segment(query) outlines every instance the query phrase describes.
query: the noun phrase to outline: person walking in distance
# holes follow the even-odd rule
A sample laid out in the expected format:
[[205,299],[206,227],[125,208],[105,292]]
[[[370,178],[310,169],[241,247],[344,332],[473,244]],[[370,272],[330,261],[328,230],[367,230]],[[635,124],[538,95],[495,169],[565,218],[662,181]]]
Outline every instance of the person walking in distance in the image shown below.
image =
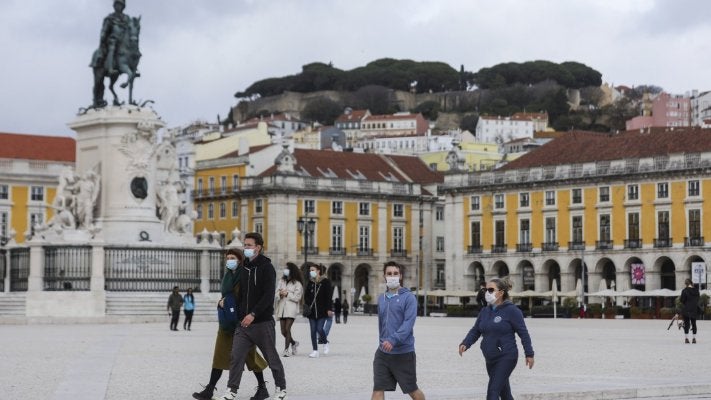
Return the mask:
[[415,400],[424,400],[426,395],[417,387],[415,344],[413,330],[417,314],[417,300],[410,290],[402,287],[402,268],[400,264],[391,261],[384,264],[384,276],[386,283],[387,291],[379,296],[378,304],[379,346],[375,353],[373,363],[373,387],[372,400],[384,400],[384,391],[394,391],[399,383],[401,390]]
[[524,349],[527,367],[532,368],[534,363],[534,353],[530,337],[521,312],[509,299],[510,284],[507,279],[495,278],[489,281],[486,286],[486,298],[488,306],[481,310],[474,325],[459,346],[458,350],[461,357],[481,336],[482,340],[480,347],[484,357],[489,378],[486,400],[512,400],[509,378],[517,363],[518,355],[518,350],[514,334],[518,334]]
[[692,332],[692,339],[691,343],[697,343],[696,337],[697,331],[697,325],[696,321],[699,313],[699,304],[700,292],[694,285],[691,279],[685,279],[685,287],[681,293],[680,300],[682,305],[681,314],[683,318],[683,326],[685,337],[685,343],[689,343],[689,333],[690,327]]
[[347,299],[344,298],[344,299],[341,306],[343,318],[343,323],[346,324],[347,322],[349,311],[349,304],[347,300]]
[[168,312],[171,317],[170,330],[177,331],[177,327],[179,320],[180,313],[183,302],[183,298],[179,295],[179,286],[174,286],[172,292],[169,297],[167,305]]
[[188,288],[186,293],[183,297],[183,306],[185,315],[184,326],[183,330],[190,330],[191,328],[192,319],[195,307],[195,302],[193,293],[192,288]]
[[297,350],[299,343],[293,339],[291,331],[292,326],[298,313],[303,294],[302,273],[294,263],[287,263],[286,267],[282,272],[282,276],[278,284],[276,295],[276,316],[280,322],[281,332],[285,339],[285,346],[282,356],[287,357],[297,354]]
[[335,316],[335,320],[336,324],[340,324],[341,322],[342,304],[339,298],[336,298],[333,303],[333,305]]
[[[212,400],[215,388],[224,370],[229,370],[233,336],[238,321],[224,318],[219,321],[213,356],[212,367],[209,382],[202,391],[193,393],[193,398],[200,400]],[[223,309],[230,306],[225,303],[234,304],[235,299],[239,297],[239,280],[244,256],[241,249],[231,248],[226,251],[225,260],[225,266],[226,270],[221,283],[221,298],[218,303],[218,308]],[[254,372],[258,385],[256,392],[249,400],[263,400],[270,397],[264,380],[263,371],[267,366],[267,362],[262,358],[256,350],[256,346],[252,346],[246,358],[246,365],[249,370]]]
[[236,399],[245,363],[246,357],[252,346],[256,345],[264,356],[272,372],[276,387],[273,400],[283,400],[287,398],[285,372],[279,355],[276,350],[276,338],[274,318],[274,301],[276,290],[276,274],[270,259],[262,254],[264,243],[261,233],[251,232],[246,234],[243,242],[244,246],[245,262],[241,270],[238,312],[240,320],[235,330],[231,357],[228,390],[219,400],[232,400]]
[[477,303],[480,307],[480,309],[486,307],[487,303],[485,298],[486,290],[486,283],[487,282],[483,281],[480,284],[480,288],[477,294],[476,299]]
[[322,267],[317,264],[308,262],[310,279],[305,292],[304,312],[308,319],[310,324],[312,351],[309,355],[310,358],[319,358],[318,344],[322,344],[324,354],[328,354],[330,350],[326,332],[324,328],[328,318],[331,318],[333,314],[332,307],[332,288],[331,283],[323,274]]

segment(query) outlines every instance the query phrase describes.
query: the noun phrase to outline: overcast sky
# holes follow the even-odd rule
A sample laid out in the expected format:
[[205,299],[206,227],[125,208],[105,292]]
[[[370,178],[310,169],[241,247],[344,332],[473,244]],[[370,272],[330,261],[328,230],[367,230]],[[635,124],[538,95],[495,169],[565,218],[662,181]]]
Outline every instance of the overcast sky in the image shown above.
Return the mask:
[[[126,15],[142,16],[140,78],[136,79],[134,95],[138,100],[155,100],[154,108],[170,128],[198,119],[216,120],[218,114],[224,118],[235,101],[233,95],[258,80],[299,73],[302,65],[317,61],[330,63],[346,71],[383,57],[444,62],[458,70],[461,64],[471,72],[500,63],[538,60],[581,62],[601,72],[605,82],[628,85],[655,84],[674,94],[711,88],[711,1],[697,0],[495,0],[127,0]],[[0,0],[0,132],[60,135],[74,135],[66,124],[73,119],[78,109],[91,103],[92,72],[88,65],[98,42],[102,19],[112,11],[112,0]],[[118,90],[120,98],[127,98],[126,90]]]

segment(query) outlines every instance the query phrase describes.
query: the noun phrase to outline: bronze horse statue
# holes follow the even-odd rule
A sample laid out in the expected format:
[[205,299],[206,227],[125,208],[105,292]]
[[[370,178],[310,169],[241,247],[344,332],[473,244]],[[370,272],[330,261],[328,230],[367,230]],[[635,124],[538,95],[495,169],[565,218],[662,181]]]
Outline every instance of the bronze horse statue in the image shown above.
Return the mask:
[[104,78],[110,78],[109,88],[113,96],[113,105],[118,106],[122,104],[119,100],[117,95],[114,89],[114,85],[121,74],[127,75],[127,80],[120,84],[121,88],[128,88],[129,92],[128,103],[135,105],[132,92],[134,79],[140,75],[137,69],[141,54],[139,49],[140,17],[130,17],[127,29],[123,34],[117,45],[114,64],[116,69],[113,71],[108,71],[104,61],[106,54],[102,54],[102,49],[97,49],[94,53],[92,62],[94,77],[93,100],[92,108],[100,108],[104,107],[108,104],[104,99]]

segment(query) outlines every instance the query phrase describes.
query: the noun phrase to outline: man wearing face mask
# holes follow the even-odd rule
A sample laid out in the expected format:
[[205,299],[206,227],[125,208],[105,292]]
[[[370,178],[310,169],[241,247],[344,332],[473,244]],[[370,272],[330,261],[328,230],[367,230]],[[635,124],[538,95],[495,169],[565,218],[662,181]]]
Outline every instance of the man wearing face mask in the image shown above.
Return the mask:
[[414,400],[424,400],[426,395],[417,387],[416,370],[416,360],[413,330],[417,312],[417,300],[410,290],[401,286],[402,280],[402,267],[398,263],[391,261],[384,264],[384,276],[386,283],[387,291],[379,296],[378,303],[379,345],[374,357],[373,366],[374,383],[373,387],[372,400],[383,400],[385,391],[394,391],[398,383],[403,393],[407,393]]
[[245,363],[245,359],[251,347],[256,345],[264,356],[272,372],[276,387],[273,400],[282,400],[287,398],[285,374],[281,360],[276,350],[276,338],[274,318],[274,301],[276,290],[276,273],[270,259],[262,254],[264,242],[261,234],[254,232],[246,233],[243,241],[245,261],[240,274],[240,292],[238,304],[238,314],[240,321],[237,326],[234,334],[228,385],[228,391],[218,400],[232,400],[236,399]]

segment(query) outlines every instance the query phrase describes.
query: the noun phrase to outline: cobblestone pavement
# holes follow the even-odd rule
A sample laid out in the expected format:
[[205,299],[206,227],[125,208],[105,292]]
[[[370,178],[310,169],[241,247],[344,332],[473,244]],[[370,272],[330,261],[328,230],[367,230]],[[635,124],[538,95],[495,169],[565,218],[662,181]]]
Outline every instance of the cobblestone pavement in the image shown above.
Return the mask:
[[[6,324],[0,316],[0,398],[16,400],[35,399],[64,400],[189,399],[209,378],[216,327],[216,322],[195,322],[191,331],[170,332],[167,316],[164,323],[111,324]],[[611,399],[634,398],[661,399],[711,399],[711,381],[708,368],[711,355],[711,323],[699,321],[698,345],[683,344],[683,334],[675,329],[667,331],[665,320],[621,320],[527,319],[536,355],[534,369],[526,369],[522,359],[511,377],[515,399]],[[330,335],[331,353],[314,360],[307,357],[310,347],[308,325],[305,320],[297,320],[292,330],[301,344],[299,355],[281,359],[285,365],[289,398],[293,400],[369,399],[372,385],[372,358],[377,342],[377,317],[354,315],[347,324],[334,324]],[[483,399],[487,380],[482,356],[476,344],[461,359],[457,353],[457,346],[473,323],[473,318],[419,318],[415,328],[419,384],[429,399]],[[245,373],[238,399],[249,399],[256,384],[253,374]],[[400,392],[386,393],[386,399],[410,399]],[[224,391],[227,378],[226,372],[218,385],[218,393]],[[274,382],[268,369],[264,376]]]

